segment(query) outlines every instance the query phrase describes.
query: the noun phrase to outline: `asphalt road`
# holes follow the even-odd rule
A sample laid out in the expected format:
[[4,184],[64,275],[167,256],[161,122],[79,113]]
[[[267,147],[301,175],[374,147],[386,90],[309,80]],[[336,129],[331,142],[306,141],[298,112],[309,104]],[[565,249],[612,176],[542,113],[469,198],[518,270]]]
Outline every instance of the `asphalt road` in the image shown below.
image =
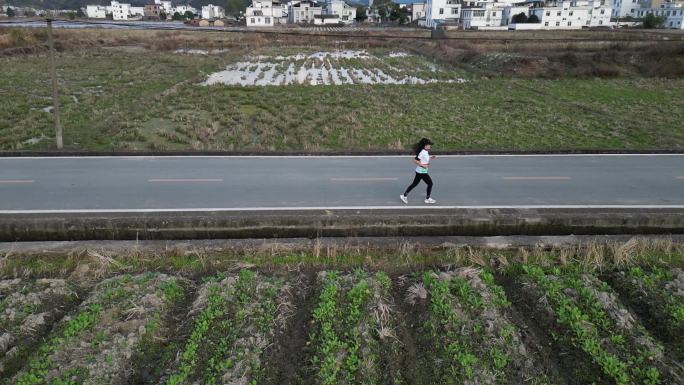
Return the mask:
[[[269,210],[339,208],[387,208],[424,207],[425,184],[421,184],[410,194],[408,207],[398,197],[413,178],[414,168],[411,156],[378,156],[374,157],[138,157],[0,158],[0,213],[41,212],[73,212],[211,210]],[[554,155],[494,156],[480,155],[440,157],[432,161],[430,173],[435,183],[433,196],[437,201],[433,208],[458,207],[635,207],[661,207],[684,208],[684,155]]]

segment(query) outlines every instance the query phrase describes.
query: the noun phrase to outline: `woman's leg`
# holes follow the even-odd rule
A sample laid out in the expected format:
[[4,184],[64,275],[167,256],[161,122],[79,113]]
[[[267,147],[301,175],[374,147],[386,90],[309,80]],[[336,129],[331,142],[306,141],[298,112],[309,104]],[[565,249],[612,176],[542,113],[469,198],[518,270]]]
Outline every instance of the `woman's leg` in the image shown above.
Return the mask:
[[420,174],[416,172],[412,184],[408,186],[403,195],[406,196],[407,196],[409,192],[419,184],[421,180],[421,174]]
[[433,182],[431,178],[428,174],[422,174],[424,175],[423,180],[426,182],[427,186],[427,194],[426,199],[429,199],[431,195],[431,193],[433,186]]

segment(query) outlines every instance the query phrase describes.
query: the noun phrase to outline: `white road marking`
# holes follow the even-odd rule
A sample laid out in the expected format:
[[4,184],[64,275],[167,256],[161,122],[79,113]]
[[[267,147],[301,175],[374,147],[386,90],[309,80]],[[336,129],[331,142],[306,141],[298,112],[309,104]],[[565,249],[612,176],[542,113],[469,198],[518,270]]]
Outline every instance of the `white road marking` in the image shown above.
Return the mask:
[[[4,159],[20,160],[23,159],[136,159],[193,158],[208,159],[233,158],[268,159],[272,158],[283,159],[296,159],[327,158],[334,159],[357,158],[403,158],[412,157],[411,153],[404,155],[305,155],[301,156],[287,155],[254,155],[250,156],[246,155],[170,155],[146,156],[139,155],[123,156],[60,156],[12,157],[0,157],[0,162]],[[519,157],[674,157],[683,157],[684,153],[676,154],[572,154],[474,154],[452,155],[441,155],[437,152],[438,158],[478,158]]]
[[396,181],[399,179],[395,177],[333,177],[335,178],[330,178],[331,181]]
[[224,180],[219,178],[199,179],[189,179],[185,178],[187,179],[148,179],[148,182],[155,183],[153,182],[166,183],[187,183],[185,182],[191,183],[200,182],[198,183],[207,182],[221,182]]
[[0,180],[0,184],[30,184],[35,182],[35,180],[22,180],[18,179],[14,180],[6,179],[8,180]]
[[539,176],[535,177],[529,176],[520,176],[518,177],[503,177],[504,180],[569,180],[572,178],[568,177],[552,176],[543,177]]
[[337,210],[394,210],[421,209],[434,210],[457,209],[684,209],[684,205],[505,205],[441,206],[426,205],[414,206],[401,205],[403,206],[330,206],[308,207],[239,207],[217,208],[173,208],[151,209],[74,209],[52,210],[0,210],[0,214],[59,214],[82,213],[153,213],[176,212],[232,212],[255,211],[314,211]]

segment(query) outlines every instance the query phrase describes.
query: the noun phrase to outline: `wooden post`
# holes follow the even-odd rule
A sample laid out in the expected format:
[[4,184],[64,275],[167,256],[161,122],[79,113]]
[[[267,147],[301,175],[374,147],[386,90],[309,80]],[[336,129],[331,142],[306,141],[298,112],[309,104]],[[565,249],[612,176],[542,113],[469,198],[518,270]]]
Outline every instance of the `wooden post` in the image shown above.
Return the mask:
[[52,86],[53,102],[53,112],[55,121],[56,139],[56,145],[58,149],[63,149],[63,131],[60,120],[59,98],[58,91],[56,72],[54,54],[54,47],[52,29],[52,19],[48,18],[47,20],[48,42],[50,54],[50,66]]

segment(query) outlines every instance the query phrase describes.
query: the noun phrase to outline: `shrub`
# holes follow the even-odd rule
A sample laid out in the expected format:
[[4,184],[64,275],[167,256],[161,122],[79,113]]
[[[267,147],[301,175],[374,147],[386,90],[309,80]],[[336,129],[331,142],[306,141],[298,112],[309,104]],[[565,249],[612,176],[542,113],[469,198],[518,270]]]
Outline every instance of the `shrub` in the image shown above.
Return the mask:
[[515,23],[527,23],[528,19],[528,16],[523,12],[520,13],[513,16],[512,21]]
[[643,24],[643,27],[647,29],[652,29],[661,27],[664,21],[664,17],[657,16],[652,13],[648,13],[642,20]]

